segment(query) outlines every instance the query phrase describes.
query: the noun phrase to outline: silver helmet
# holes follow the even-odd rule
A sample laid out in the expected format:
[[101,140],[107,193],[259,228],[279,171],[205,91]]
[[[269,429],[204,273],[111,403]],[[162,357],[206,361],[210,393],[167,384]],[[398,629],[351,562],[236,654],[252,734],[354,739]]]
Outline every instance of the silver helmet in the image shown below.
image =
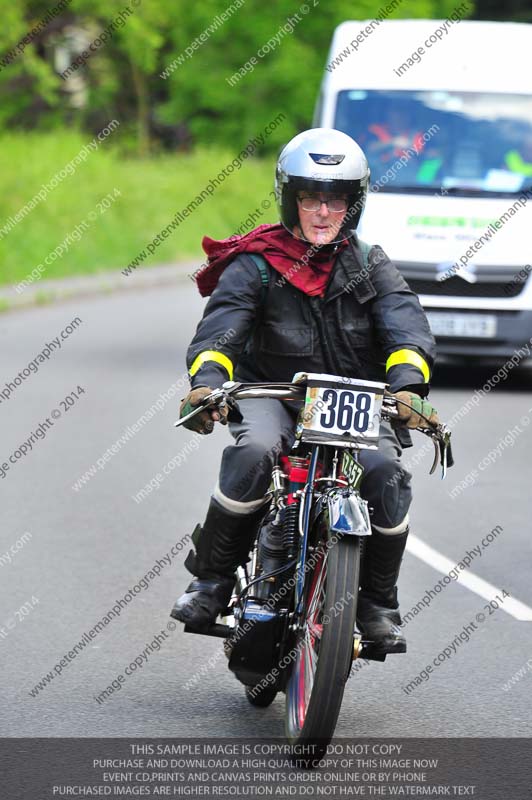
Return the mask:
[[364,209],[369,183],[370,172],[366,158],[361,148],[350,136],[337,130],[328,128],[314,128],[296,135],[283,149],[278,159],[275,180],[275,191],[281,224],[294,236],[294,226],[300,224],[296,197],[300,191],[317,192],[330,192],[348,195],[348,210],[336,237],[335,242],[352,236],[357,227]]

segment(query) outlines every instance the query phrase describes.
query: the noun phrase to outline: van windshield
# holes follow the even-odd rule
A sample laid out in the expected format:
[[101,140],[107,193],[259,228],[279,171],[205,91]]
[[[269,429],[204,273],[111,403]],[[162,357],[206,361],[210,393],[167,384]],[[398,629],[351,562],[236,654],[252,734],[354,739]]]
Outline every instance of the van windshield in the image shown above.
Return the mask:
[[456,194],[517,193],[525,186],[532,186],[532,97],[524,95],[441,91],[382,91],[351,90],[339,92],[334,127],[353,137],[364,150],[370,165],[372,190],[396,192],[446,189]]

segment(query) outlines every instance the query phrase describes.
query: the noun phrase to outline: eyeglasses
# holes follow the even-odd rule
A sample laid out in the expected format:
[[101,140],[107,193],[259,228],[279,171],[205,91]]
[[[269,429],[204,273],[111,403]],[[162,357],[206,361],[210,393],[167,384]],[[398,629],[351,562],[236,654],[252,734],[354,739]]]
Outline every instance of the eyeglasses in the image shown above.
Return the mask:
[[346,211],[348,206],[347,200],[343,198],[333,198],[326,200],[322,200],[315,196],[305,196],[297,198],[301,206],[304,211],[315,212],[320,210],[323,203],[325,203],[330,213],[341,213]]

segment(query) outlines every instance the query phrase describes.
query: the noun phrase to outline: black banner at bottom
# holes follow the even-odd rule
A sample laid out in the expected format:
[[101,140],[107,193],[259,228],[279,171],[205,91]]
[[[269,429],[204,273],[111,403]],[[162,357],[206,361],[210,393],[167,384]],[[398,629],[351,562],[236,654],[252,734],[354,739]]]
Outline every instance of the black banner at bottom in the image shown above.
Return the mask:
[[[0,796],[6,800],[57,800],[61,798],[114,798],[118,797],[167,798],[365,798],[474,798],[478,800],[529,800],[532,796],[532,739],[419,739],[337,739],[330,743],[319,764],[311,769],[302,768],[293,759],[290,747],[283,740],[239,739],[14,738],[0,740]],[[312,758],[314,745],[310,745],[298,755]]]

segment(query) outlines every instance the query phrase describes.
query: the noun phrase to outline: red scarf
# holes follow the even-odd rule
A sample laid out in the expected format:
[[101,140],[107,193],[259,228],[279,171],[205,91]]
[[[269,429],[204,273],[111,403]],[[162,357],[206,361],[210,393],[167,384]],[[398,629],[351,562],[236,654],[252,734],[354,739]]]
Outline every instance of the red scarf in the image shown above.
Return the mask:
[[[337,245],[321,247],[315,251],[310,243],[295,238],[280,223],[271,225],[263,224],[243,236],[235,236],[222,240],[215,240],[207,236],[203,238],[202,245],[209,258],[207,264],[196,277],[197,285],[202,296],[208,296],[213,292],[225,267],[241,252],[261,253],[271,266],[295,287],[309,295],[323,296],[338,252],[348,246],[348,241],[344,240]],[[308,260],[299,261],[308,253]]]

